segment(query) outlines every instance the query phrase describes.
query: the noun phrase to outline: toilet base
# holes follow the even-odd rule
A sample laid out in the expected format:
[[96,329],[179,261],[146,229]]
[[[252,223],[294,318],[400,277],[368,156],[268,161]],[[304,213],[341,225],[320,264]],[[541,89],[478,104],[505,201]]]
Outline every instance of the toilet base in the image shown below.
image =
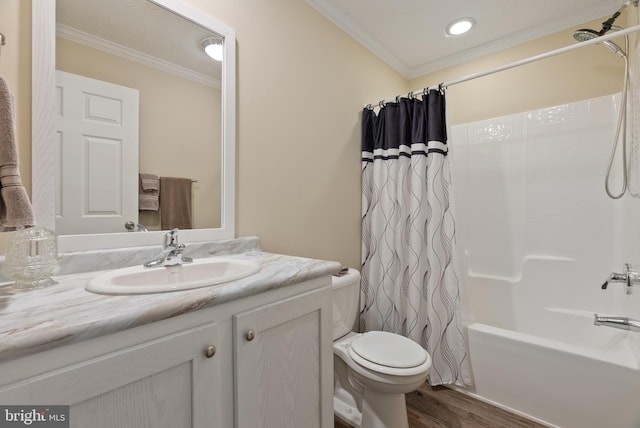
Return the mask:
[[372,391],[366,391],[362,401],[362,408],[361,410],[349,400],[334,396],[334,413],[341,421],[350,425],[356,428],[408,428],[408,419],[406,407],[405,394],[393,394],[379,393]]
[[334,407],[334,414],[340,421],[357,428],[361,427],[362,421],[362,415],[360,411],[357,407],[348,404],[336,397],[335,396],[333,401]]
[[404,376],[395,376],[369,370],[354,362],[349,355],[348,350],[350,343],[358,337],[358,333],[351,333],[340,340],[334,342],[334,413],[339,419],[356,428],[408,428],[408,419],[405,398],[405,394],[415,390],[426,381],[428,367],[420,373]]
[[408,421],[405,398],[405,394],[382,394],[374,391],[366,390],[363,402],[362,419],[361,428],[408,428]]

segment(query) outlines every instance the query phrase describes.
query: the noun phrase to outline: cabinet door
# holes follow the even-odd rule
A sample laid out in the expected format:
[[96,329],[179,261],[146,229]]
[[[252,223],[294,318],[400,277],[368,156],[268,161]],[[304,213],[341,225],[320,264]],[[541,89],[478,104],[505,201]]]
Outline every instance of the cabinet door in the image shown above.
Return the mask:
[[234,316],[235,379],[236,428],[326,428],[333,427],[332,384],[333,375],[332,348],[331,291],[327,288],[268,305]]
[[219,337],[216,324],[207,325],[182,332],[115,352],[20,382],[0,389],[0,403],[24,405],[70,405],[69,418],[71,428],[133,428],[220,427],[217,409],[221,394],[219,380],[220,358],[205,355],[208,346],[216,346]]

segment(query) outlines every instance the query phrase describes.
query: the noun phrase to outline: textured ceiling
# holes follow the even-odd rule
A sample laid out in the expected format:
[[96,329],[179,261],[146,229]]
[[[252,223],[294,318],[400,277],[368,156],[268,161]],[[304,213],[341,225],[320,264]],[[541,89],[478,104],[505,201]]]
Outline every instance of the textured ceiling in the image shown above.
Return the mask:
[[[610,15],[622,6],[622,0],[458,0],[452,1],[430,0],[305,0],[404,76],[411,78],[466,61],[602,17]],[[57,0],[58,23],[96,36],[204,74],[220,78],[220,66],[207,58],[200,48],[200,43],[210,32],[145,0]],[[470,33],[456,37],[447,37],[443,30],[452,20],[464,16],[476,18],[477,25]],[[575,42],[567,39],[567,45]]]
[[221,70],[220,63],[213,61],[203,53],[200,43],[205,38],[216,34],[194,23],[145,0],[57,0],[56,5],[57,24],[74,29],[148,55],[220,80]]

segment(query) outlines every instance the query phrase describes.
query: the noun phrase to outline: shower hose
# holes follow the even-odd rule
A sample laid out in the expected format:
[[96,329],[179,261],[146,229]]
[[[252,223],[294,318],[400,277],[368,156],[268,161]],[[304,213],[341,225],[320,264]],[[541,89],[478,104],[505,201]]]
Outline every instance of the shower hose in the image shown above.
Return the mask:
[[[626,193],[628,182],[627,147],[626,140],[626,128],[624,132],[621,130],[626,127],[627,99],[629,68],[629,62],[626,54],[623,57],[625,63],[624,72],[624,80],[618,118],[617,125],[611,152],[605,180],[605,189],[608,196],[613,199],[619,199]],[[610,177],[621,131],[622,133],[622,186],[619,194],[614,194],[611,190],[609,186]],[[625,34],[625,52],[629,52],[629,39]]]

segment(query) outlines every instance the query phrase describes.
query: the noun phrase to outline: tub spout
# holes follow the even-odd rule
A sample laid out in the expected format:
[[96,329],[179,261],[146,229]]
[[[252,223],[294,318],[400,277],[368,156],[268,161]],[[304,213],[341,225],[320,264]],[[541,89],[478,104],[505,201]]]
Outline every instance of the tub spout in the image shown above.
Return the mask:
[[606,326],[620,329],[630,331],[640,332],[640,321],[626,317],[613,317],[599,316],[598,314],[594,314],[594,325],[599,326]]

